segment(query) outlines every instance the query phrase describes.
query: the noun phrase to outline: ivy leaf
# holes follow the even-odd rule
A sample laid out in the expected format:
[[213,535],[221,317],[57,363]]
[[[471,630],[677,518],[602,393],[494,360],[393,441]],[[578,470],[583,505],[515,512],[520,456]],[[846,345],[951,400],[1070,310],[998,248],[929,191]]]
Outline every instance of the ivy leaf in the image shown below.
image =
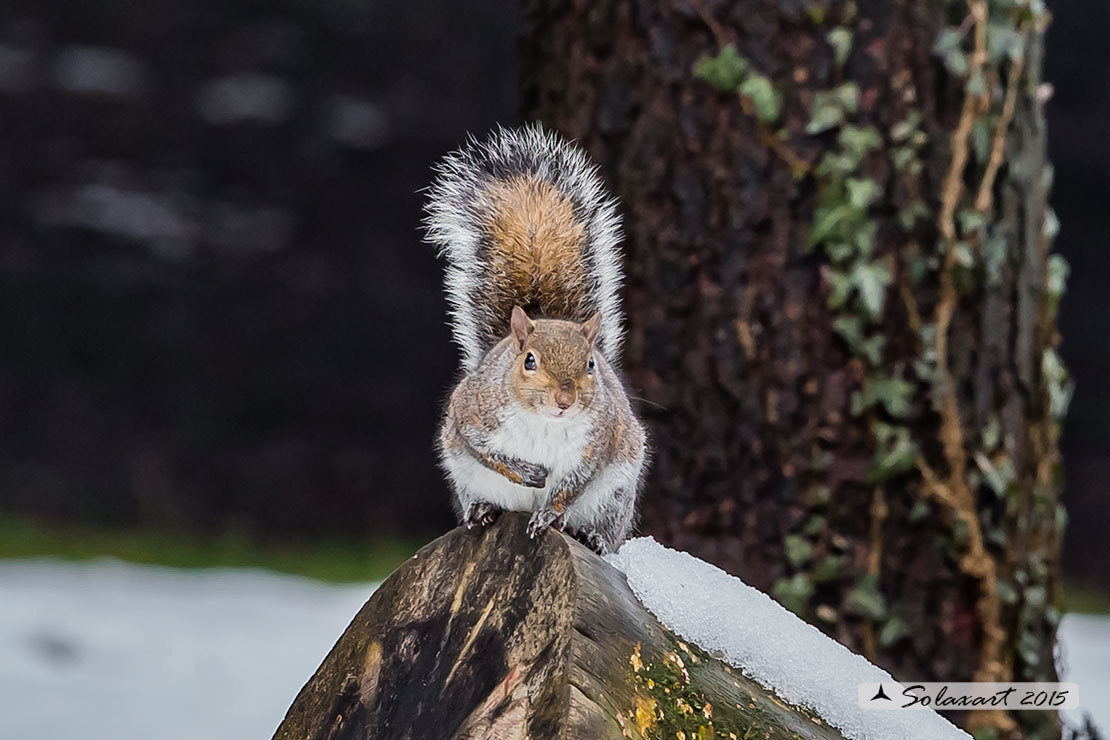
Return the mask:
[[877,129],[872,126],[863,127],[847,125],[840,130],[839,139],[840,146],[851,154],[857,164],[871,151],[879,148],[883,142]]
[[997,448],[1000,442],[1001,436],[1001,426],[997,416],[991,415],[986,422],[980,432],[981,444],[981,448],[986,452],[990,452]]
[[891,130],[891,137],[894,142],[903,142],[909,139],[912,134],[916,131],[921,122],[922,115],[917,110],[912,110],[907,114],[906,118],[893,126]]
[[975,263],[974,253],[970,244],[965,241],[958,241],[950,247],[955,250],[955,263],[960,266],[966,269],[972,268]]
[[1006,57],[1012,60],[1016,60],[1024,56],[1025,48],[1025,40],[1022,34],[1010,26],[1002,23],[990,23],[987,27],[987,54],[991,62],[996,64]]
[[878,580],[874,575],[868,574],[862,578],[858,584],[849,592],[845,602],[845,611],[851,614],[868,618],[877,621],[883,620],[887,614],[887,608],[885,599],[878,586]]
[[[897,215],[900,225],[904,230],[909,231],[912,229],[917,221],[928,218],[931,214],[927,205],[922,200],[916,200],[911,203],[899,211]],[[920,279],[924,275],[913,275],[915,281]]]
[[725,93],[733,93],[737,91],[750,65],[747,59],[740,56],[734,44],[727,44],[716,57],[707,55],[700,58],[695,67],[695,75],[706,81],[719,91]]
[[825,556],[813,569],[813,577],[815,582],[822,583],[832,581],[837,579],[842,575],[846,558],[840,555],[830,555]]
[[879,643],[881,647],[889,647],[904,638],[910,635],[910,631],[908,625],[905,620],[900,617],[895,615],[888,619],[880,632],[879,639]]
[[986,161],[991,145],[991,131],[988,121],[979,119],[973,124],[970,137],[973,149],[977,160],[981,162]]
[[962,50],[962,45],[964,34],[959,28],[946,28],[938,37],[933,48],[934,53],[942,58],[950,73],[958,77],[964,77],[967,73],[967,59]]
[[812,557],[813,547],[805,538],[798,535],[788,535],[784,541],[785,551],[786,557],[789,563],[796,568],[804,564]]
[[838,67],[842,67],[845,63],[850,52],[852,44],[852,32],[848,29],[844,27],[835,27],[827,33],[825,38],[834,51],[834,58]]
[[834,328],[846,341],[850,346],[854,346],[862,340],[862,322],[858,317],[852,316],[840,316],[833,323]]
[[777,121],[781,113],[783,102],[781,94],[768,77],[757,74],[752,74],[741,83],[739,89],[740,94],[751,100],[756,110],[756,116],[765,123],[772,124]]
[[791,611],[800,616],[804,613],[806,605],[813,592],[813,587],[804,573],[799,573],[788,579],[780,579],[773,585],[772,595],[781,604]]
[[1008,605],[1013,605],[1019,602],[1019,595],[1017,591],[1011,583],[1004,579],[999,579],[996,585],[998,595],[1001,602]]
[[863,257],[869,257],[873,248],[875,236],[879,225],[874,221],[867,221],[856,229],[853,240],[856,252]]
[[802,530],[805,535],[809,537],[815,537],[821,534],[827,527],[827,523],[824,517],[814,515],[808,520]]
[[876,366],[881,362],[883,349],[885,345],[885,337],[880,333],[862,340],[858,351],[872,366]]
[[1056,507],[1053,525],[1055,534],[1059,537],[1067,527],[1068,521],[1068,516],[1066,508],[1061,504],[1058,503]]
[[843,121],[845,117],[843,109],[831,104],[825,104],[823,105],[817,105],[809,122],[806,127],[806,133],[811,134],[817,134],[831,129],[835,127]]
[[1042,354],[1042,371],[1049,396],[1050,405],[1049,412],[1055,418],[1060,419],[1065,415],[1071,399],[1074,387],[1069,375],[1059,355],[1053,348],[1049,348]]
[[1047,282],[1047,291],[1049,295],[1055,299],[1059,299],[1065,291],[1067,281],[1070,271],[1070,267],[1066,259],[1062,255],[1054,254],[1048,257]]
[[850,260],[856,253],[856,248],[852,243],[839,241],[827,241],[824,246],[826,252],[833,263],[837,265],[842,265]]
[[878,445],[878,450],[865,477],[865,482],[871,484],[890,479],[912,468],[916,463],[918,448],[905,427],[890,425],[876,421],[872,426]]
[[858,109],[859,99],[860,95],[858,85],[853,82],[847,82],[835,88],[832,92],[833,98],[846,113],[856,113]]
[[967,57],[958,49],[944,55],[943,60],[946,68],[953,76],[962,78],[966,76],[968,72],[968,64]]
[[916,153],[911,147],[900,147],[893,150],[892,155],[892,161],[895,167],[899,171],[905,171],[916,158]]
[[883,261],[874,261],[876,262],[858,264],[853,271],[853,277],[863,305],[870,318],[874,320],[881,316],[885,298],[886,289],[892,280],[888,269]]
[[906,418],[910,415],[912,402],[916,388],[914,384],[902,379],[886,377],[866,377],[860,390],[853,394],[852,405],[852,415],[858,415],[868,408],[877,404],[881,405],[890,416],[897,418]]
[[968,94],[974,97],[980,97],[986,94],[986,84],[984,76],[979,71],[968,80],[966,88]]
[[852,82],[848,82],[828,91],[819,91],[814,94],[812,117],[806,128],[806,133],[815,134],[828,130],[838,125],[844,121],[847,114],[856,112],[858,108],[859,96],[858,86]]
[[[806,490],[804,497],[804,501],[807,507],[814,508],[828,504],[831,499],[832,493],[829,486],[822,484],[815,484]],[[824,522],[819,517],[815,517],[814,521]]]
[[1050,241],[1055,239],[1059,232],[1060,226],[1059,220],[1054,210],[1050,206],[1046,211],[1045,221],[1043,231],[1044,237]]
[[947,27],[939,35],[933,47],[933,52],[939,56],[943,56],[954,50],[958,50],[961,46],[964,34],[960,28],[954,27]]
[[1032,631],[1024,631],[1018,639],[1017,650],[1018,654],[1025,665],[1031,667],[1036,667],[1041,663],[1044,646],[1040,637]]
[[1047,164],[1042,167],[1040,180],[1041,182],[1041,186],[1047,190],[1051,190],[1055,179],[1055,172],[1054,168],[1051,164]]
[[810,241],[811,245],[819,244],[824,241],[837,230],[840,224],[854,215],[852,208],[842,204],[833,206],[819,206],[815,211],[814,225],[810,235]]
[[847,178],[846,183],[849,203],[860,210],[864,210],[882,195],[882,188],[875,180],[859,178]]
[[856,316],[841,316],[834,320],[833,325],[834,330],[845,340],[852,352],[867,359],[868,363],[873,366],[879,364],[885,344],[885,338],[881,333],[867,338],[863,334],[862,320]]
[[835,309],[840,308],[845,305],[851,293],[853,282],[848,274],[833,269],[828,269],[823,272],[826,281],[830,288],[830,293],[828,299],[828,306]]
[[1001,455],[997,461],[992,461],[981,453],[977,453],[975,457],[977,465],[983,473],[985,481],[995,494],[1000,497],[1004,497],[1016,479],[1016,475],[1012,461],[1007,456]]
[[834,176],[838,176],[842,177],[855,172],[859,164],[860,160],[848,154],[844,154],[836,152],[828,152],[824,156],[814,172],[819,178],[829,178]]
[[965,208],[960,210],[957,214],[961,232],[966,234],[978,231],[981,228],[986,225],[987,221],[986,216],[977,211],[969,208]]

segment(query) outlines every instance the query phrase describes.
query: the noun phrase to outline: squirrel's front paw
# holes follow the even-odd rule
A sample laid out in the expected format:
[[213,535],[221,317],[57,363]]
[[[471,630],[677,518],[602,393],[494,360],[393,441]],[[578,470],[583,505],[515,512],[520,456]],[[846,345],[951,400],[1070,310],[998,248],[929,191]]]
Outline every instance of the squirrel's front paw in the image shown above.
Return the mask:
[[547,470],[543,467],[539,465],[530,463],[521,463],[519,471],[521,478],[521,485],[532,488],[543,488],[546,484]]
[[464,516],[464,523],[469,530],[476,526],[487,526],[493,524],[501,513],[501,509],[485,501],[478,501],[470,504]]
[[557,529],[562,529],[562,515],[557,512],[553,509],[546,507],[535,512],[530,519],[527,530],[530,538],[535,538],[543,534],[549,527],[553,526]]

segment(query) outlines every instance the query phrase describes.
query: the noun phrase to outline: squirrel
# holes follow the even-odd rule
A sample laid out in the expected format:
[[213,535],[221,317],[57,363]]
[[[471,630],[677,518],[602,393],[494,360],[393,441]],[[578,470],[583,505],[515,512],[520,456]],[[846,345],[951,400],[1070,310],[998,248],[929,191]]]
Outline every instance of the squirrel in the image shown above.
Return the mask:
[[607,194],[596,169],[580,149],[537,125],[511,130],[498,128],[484,143],[470,138],[463,148],[443,158],[430,189],[424,224],[426,239],[447,261],[445,281],[453,338],[461,349],[463,374],[450,396],[437,439],[441,463],[453,488],[456,513],[467,527],[491,524],[502,511],[532,512],[527,531],[534,538],[550,527],[564,530],[600,554],[615,551],[632,530],[647,453],[646,432],[634,414],[616,369],[622,340],[620,226],[616,201]]

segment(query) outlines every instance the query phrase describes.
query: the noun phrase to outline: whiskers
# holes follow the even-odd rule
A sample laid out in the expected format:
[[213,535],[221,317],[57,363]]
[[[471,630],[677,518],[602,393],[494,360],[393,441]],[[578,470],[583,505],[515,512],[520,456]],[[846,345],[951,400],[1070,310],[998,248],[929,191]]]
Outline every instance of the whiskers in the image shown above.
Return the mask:
[[630,401],[634,401],[648,405],[663,411],[668,411],[668,408],[660,404],[645,398],[637,396],[629,395],[628,397]]

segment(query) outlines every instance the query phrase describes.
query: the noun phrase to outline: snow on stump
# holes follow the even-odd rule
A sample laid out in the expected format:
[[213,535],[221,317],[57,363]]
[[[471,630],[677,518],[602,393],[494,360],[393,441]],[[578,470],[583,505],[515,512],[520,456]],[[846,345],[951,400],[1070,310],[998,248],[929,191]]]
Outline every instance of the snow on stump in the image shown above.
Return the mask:
[[507,739],[744,738],[842,739],[842,735],[811,711],[790,705],[741,673],[667,631],[636,599],[621,572],[573,540],[553,531],[534,541],[527,536],[525,515],[505,514],[494,526],[473,532],[458,528],[428,545],[394,572],[366,603],[295,700],[275,735],[275,740]]

